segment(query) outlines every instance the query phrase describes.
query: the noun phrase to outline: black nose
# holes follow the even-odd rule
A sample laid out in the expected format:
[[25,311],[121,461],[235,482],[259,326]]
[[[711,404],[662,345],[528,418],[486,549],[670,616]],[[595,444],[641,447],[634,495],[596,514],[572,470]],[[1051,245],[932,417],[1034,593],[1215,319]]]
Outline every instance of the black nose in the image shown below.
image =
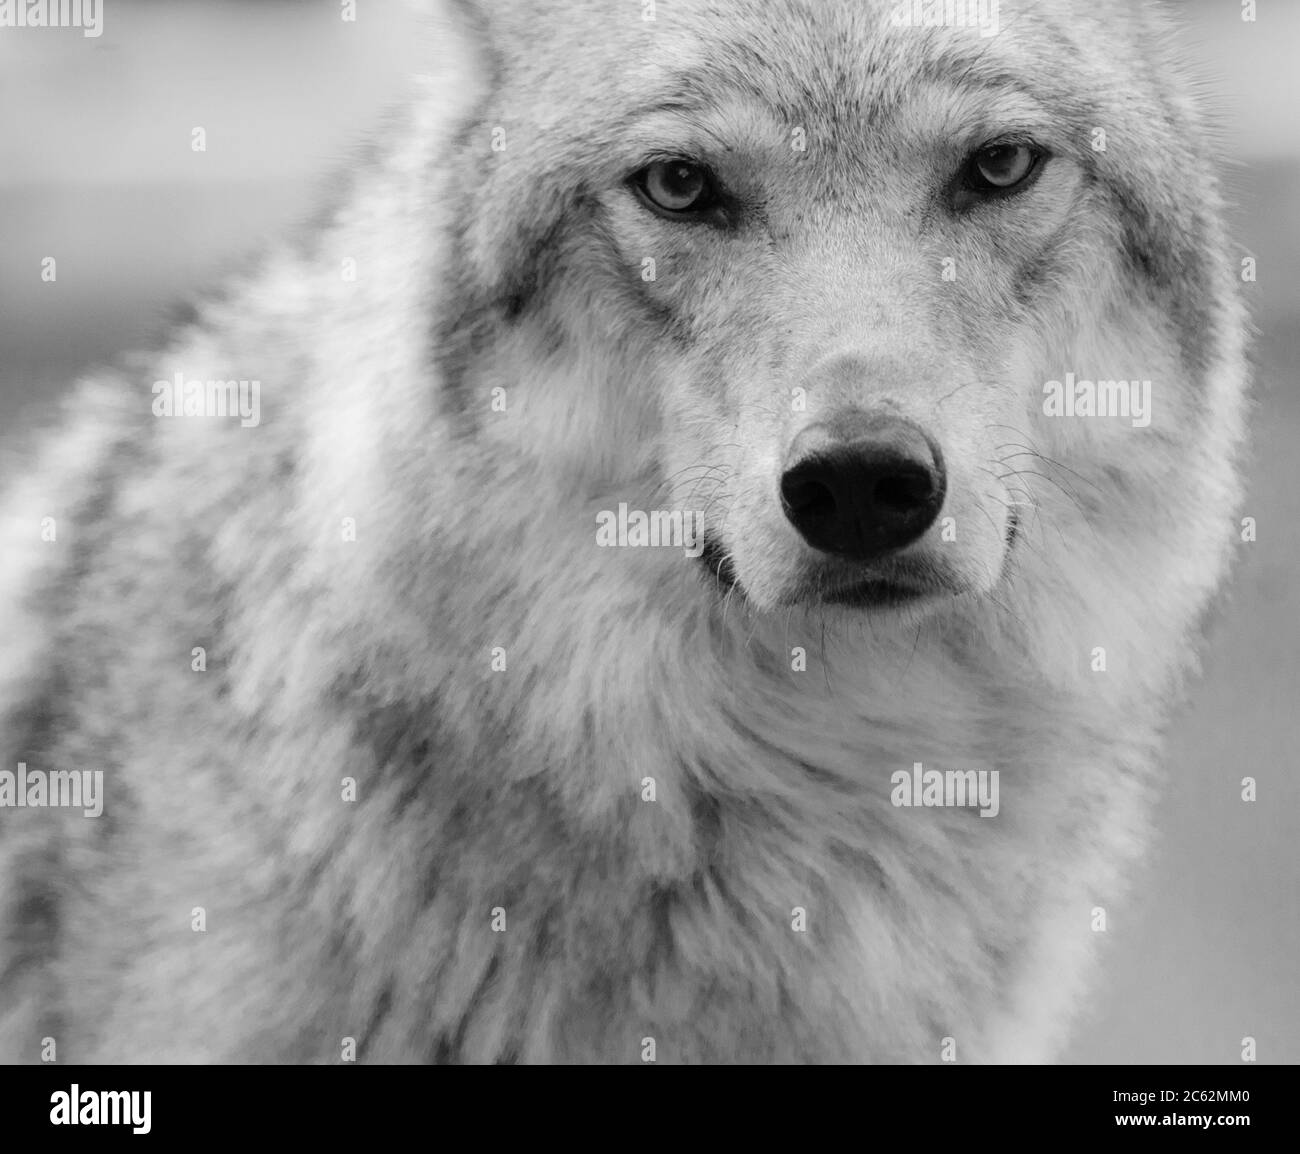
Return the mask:
[[869,560],[905,546],[920,537],[933,522],[942,506],[946,484],[942,455],[937,445],[916,425],[900,418],[849,410],[799,432],[789,449],[780,485],[785,514],[809,545],[821,551],[856,560]]

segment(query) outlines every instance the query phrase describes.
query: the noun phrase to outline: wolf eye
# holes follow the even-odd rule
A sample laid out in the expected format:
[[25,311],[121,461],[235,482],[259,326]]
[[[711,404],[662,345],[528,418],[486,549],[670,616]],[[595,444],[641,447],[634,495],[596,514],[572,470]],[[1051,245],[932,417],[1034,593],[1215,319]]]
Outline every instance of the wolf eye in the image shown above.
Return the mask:
[[663,215],[675,218],[696,216],[716,207],[717,199],[715,180],[707,168],[686,160],[655,161],[634,175],[632,185],[649,206]]
[[1020,143],[997,143],[983,146],[971,156],[963,171],[963,183],[967,191],[986,194],[1008,192],[1020,186],[1036,169],[1042,154],[1032,146]]

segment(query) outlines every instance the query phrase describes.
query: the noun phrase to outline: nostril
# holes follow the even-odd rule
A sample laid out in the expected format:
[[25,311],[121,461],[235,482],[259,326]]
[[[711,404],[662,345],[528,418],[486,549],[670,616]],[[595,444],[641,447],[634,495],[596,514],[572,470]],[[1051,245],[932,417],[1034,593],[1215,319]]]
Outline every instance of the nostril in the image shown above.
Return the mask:
[[812,518],[831,515],[835,512],[836,504],[833,492],[828,485],[814,478],[794,476],[787,476],[782,483],[782,495],[787,508],[791,513]]
[[872,497],[877,505],[902,513],[915,510],[931,503],[936,492],[931,472],[918,468],[898,471],[880,478],[875,485]]

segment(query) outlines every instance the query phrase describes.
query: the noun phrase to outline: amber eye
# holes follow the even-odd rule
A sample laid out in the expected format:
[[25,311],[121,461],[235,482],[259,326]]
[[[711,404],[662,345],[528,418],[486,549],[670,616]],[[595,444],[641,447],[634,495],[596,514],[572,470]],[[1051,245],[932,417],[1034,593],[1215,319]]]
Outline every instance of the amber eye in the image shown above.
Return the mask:
[[964,172],[966,187],[976,192],[1001,192],[1010,190],[1024,182],[1035,169],[1042,154],[1030,145],[1014,143],[987,145],[973,154]]
[[713,179],[707,168],[689,161],[677,159],[654,162],[636,174],[632,183],[651,206],[667,215],[679,217],[703,212],[713,206],[715,200]]

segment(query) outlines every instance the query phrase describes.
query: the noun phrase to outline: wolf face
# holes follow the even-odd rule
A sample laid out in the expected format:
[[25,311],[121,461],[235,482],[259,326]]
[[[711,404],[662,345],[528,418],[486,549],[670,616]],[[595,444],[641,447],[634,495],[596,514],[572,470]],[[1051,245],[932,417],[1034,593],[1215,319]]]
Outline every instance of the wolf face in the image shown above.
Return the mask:
[[[474,130],[463,137],[467,172],[460,273],[463,299],[492,322],[499,380],[520,381],[519,349],[528,349],[527,422],[486,432],[509,441],[509,452],[571,460],[581,488],[698,511],[707,527],[704,566],[758,610],[800,605],[915,616],[995,589],[1033,541],[1045,504],[1055,525],[1096,518],[1099,489],[1080,477],[1108,473],[1110,499],[1133,504],[1144,462],[1192,433],[1211,340],[1208,299],[1226,280],[1190,236],[1216,227],[1197,215],[1211,182],[1181,105],[1132,45],[1100,31],[1105,6],[1002,7],[1001,31],[901,26],[891,3],[843,6],[789,2],[673,4],[654,15],[573,3],[550,15],[495,5],[482,33],[495,55],[494,85]],[[1156,423],[1141,429],[1123,414],[1070,421],[1044,409],[1044,387],[1067,376],[1149,388]],[[537,347],[585,349],[584,360],[537,362]],[[1043,64],[1068,56],[1069,70]]]

